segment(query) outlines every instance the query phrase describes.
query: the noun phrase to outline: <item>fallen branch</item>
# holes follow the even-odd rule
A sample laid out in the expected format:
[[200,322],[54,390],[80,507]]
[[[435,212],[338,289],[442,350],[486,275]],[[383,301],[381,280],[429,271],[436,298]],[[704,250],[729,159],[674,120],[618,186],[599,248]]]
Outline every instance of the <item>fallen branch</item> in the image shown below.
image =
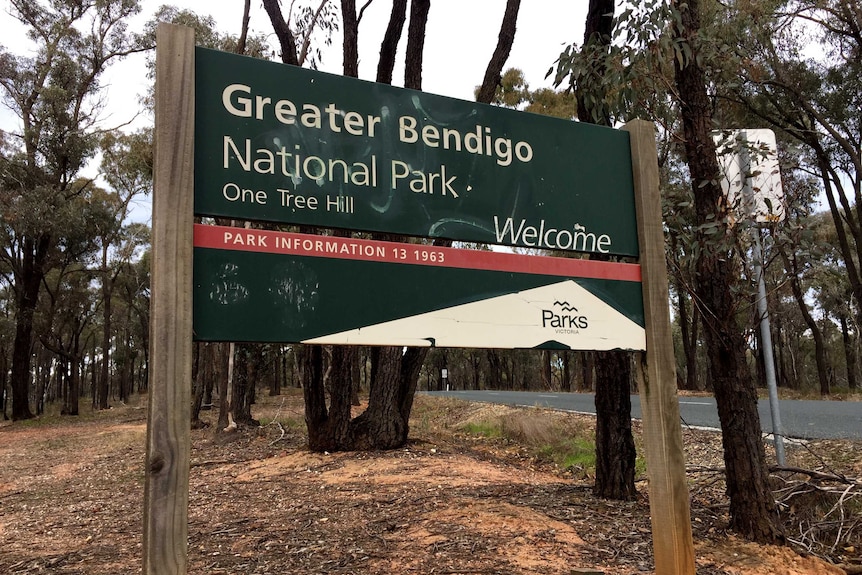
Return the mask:
[[828,473],[796,467],[788,466],[773,466],[769,469],[771,473],[785,472],[806,475],[813,480],[822,481],[831,481],[851,485],[862,485],[858,479],[854,478],[849,478],[843,474],[833,473]]

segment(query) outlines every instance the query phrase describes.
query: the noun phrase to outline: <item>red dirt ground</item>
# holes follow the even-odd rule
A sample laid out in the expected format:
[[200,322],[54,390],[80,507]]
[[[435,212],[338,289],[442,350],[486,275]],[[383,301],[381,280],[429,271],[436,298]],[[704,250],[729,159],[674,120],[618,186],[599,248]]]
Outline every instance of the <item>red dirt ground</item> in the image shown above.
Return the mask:
[[[646,480],[639,481],[640,499],[631,503],[607,502],[591,496],[591,477],[571,470],[564,471],[514,442],[466,434],[463,423],[514,414],[516,410],[419,397],[415,408],[409,445],[390,452],[317,454],[306,451],[299,396],[261,399],[254,416],[281,422],[216,436],[212,428],[192,431],[189,525],[189,574],[238,574],[566,574],[596,571],[609,575],[652,573],[651,536]],[[142,404],[120,407],[77,420],[56,417],[0,427],[0,573],[107,575],[141,572],[145,414]],[[715,433],[685,429],[698,575],[842,575],[845,571],[811,555],[801,556],[789,548],[753,545],[726,532],[726,505],[720,471],[720,437]],[[538,410],[521,410],[524,419],[563,418],[572,426],[590,426],[591,418]],[[846,465],[857,477],[862,467],[859,445],[842,444],[840,452],[855,455]],[[854,562],[860,557],[854,548],[846,560]]]

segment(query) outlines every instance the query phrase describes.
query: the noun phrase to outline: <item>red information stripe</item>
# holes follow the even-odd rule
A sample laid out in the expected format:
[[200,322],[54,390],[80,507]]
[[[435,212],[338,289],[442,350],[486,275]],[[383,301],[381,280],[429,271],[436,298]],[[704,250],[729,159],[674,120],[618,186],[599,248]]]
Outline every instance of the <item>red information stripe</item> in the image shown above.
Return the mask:
[[196,224],[194,228],[194,247],[241,251],[357,260],[456,268],[499,271],[558,276],[641,282],[641,265],[509,253],[438,247],[423,245],[270,231]]

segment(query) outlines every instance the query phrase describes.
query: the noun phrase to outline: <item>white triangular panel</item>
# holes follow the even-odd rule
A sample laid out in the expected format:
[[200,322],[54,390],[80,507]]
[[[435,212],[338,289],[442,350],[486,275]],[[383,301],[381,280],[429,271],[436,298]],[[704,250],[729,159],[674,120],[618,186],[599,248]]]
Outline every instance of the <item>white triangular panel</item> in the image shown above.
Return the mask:
[[593,350],[625,349],[634,350],[645,350],[645,331],[642,327],[572,280],[566,280],[559,283],[492,298],[315,338],[302,342],[319,344],[387,345],[496,348],[534,348],[551,341],[556,341],[572,349]]

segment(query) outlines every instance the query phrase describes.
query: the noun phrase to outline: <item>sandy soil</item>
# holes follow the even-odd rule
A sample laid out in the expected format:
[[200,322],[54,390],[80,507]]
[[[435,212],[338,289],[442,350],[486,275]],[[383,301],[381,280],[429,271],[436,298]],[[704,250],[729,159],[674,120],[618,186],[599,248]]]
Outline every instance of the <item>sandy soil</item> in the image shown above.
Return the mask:
[[[217,436],[211,428],[193,431],[189,516],[189,574],[235,574],[564,574],[598,572],[610,575],[653,573],[646,480],[638,482],[639,500],[627,503],[601,501],[591,495],[591,478],[578,470],[562,470],[513,442],[464,433],[463,424],[512,410],[420,398],[414,411],[410,444],[391,452],[316,454],[305,450],[300,398],[294,394],[286,398],[261,398],[254,415],[277,423]],[[144,440],[147,419],[142,405],[130,405],[75,420],[58,417],[0,426],[0,573],[112,575],[141,572]],[[720,471],[720,438],[712,432],[684,430],[690,471],[697,572],[701,575],[842,575],[845,571],[811,555],[801,555],[786,547],[757,546],[740,540],[724,529],[727,519]],[[843,462],[849,473],[862,471],[861,446],[844,443],[839,451],[853,456]],[[590,426],[590,418],[527,409],[527,416],[578,419],[573,425]],[[859,562],[859,551],[851,548],[844,558],[849,563]]]

